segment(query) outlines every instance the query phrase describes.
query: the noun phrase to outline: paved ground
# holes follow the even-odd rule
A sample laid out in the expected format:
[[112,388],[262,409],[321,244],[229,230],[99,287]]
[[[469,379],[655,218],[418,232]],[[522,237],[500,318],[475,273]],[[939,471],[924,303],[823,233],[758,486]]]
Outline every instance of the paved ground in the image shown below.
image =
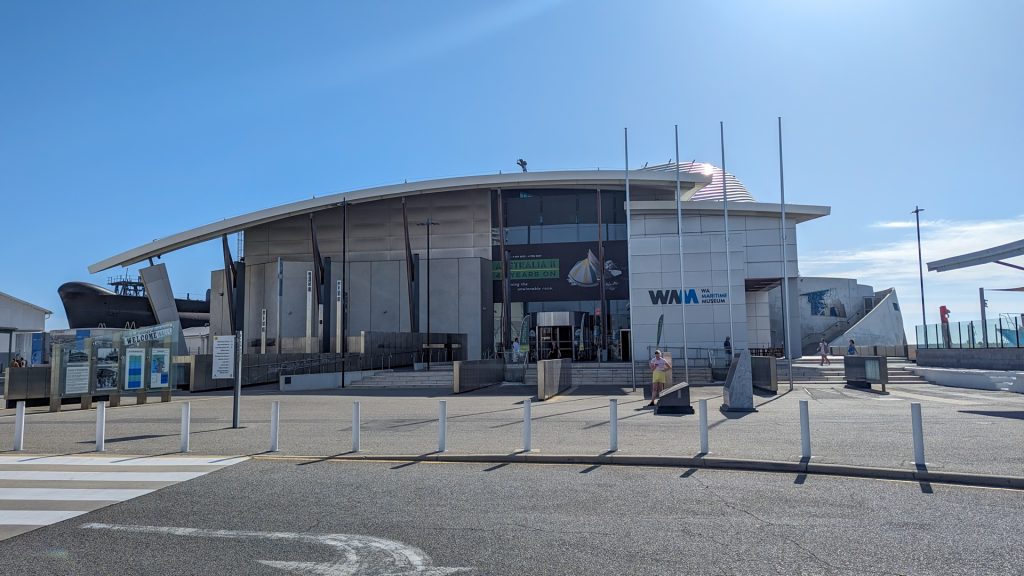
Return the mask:
[[[526,386],[496,387],[458,396],[431,390],[359,390],[281,395],[268,388],[244,390],[241,429],[231,429],[231,397],[225,393],[177,394],[174,402],[108,409],[107,450],[114,453],[155,455],[179,450],[180,400],[192,401],[192,450],[198,454],[229,455],[257,454],[268,450],[270,406],[275,399],[282,403],[280,446],[284,454],[326,456],[350,451],[352,401],[362,403],[362,450],[380,454],[423,454],[437,450],[437,400],[447,399],[449,419],[448,450],[457,453],[508,453],[521,448],[522,402],[534,392]],[[921,402],[929,469],[1024,476],[1024,396],[1010,393],[955,389],[930,385],[890,385],[890,396],[826,385],[811,385],[772,397],[755,397],[758,412],[738,417],[719,413],[721,389],[716,387],[694,388],[694,399],[710,399],[710,448],[713,455],[792,461],[800,459],[798,400],[809,399],[814,461],[888,467],[912,467],[913,454],[909,403]],[[624,454],[693,456],[699,449],[697,416],[656,416],[642,407],[647,401],[628,389],[583,387],[549,401],[533,403],[533,447],[544,454],[601,454],[608,446],[608,398],[619,399],[620,452]],[[54,454],[87,452],[93,450],[95,411],[68,410],[54,415],[39,407],[28,416],[25,445],[27,452]],[[13,410],[0,411],[0,447],[9,449],[13,442]]]
[[1016,491],[841,478],[703,470],[531,465],[250,461],[67,521],[0,542],[5,574],[445,574],[440,568],[468,568],[458,573],[495,575],[632,574],[916,574],[975,575],[1020,573],[1024,540],[1020,528],[1024,503]]

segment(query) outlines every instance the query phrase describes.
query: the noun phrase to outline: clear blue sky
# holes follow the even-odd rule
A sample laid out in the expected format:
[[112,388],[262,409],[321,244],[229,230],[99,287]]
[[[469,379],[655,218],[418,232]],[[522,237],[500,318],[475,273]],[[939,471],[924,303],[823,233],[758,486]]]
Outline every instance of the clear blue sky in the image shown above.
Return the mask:
[[[718,121],[726,122],[727,165],[759,200],[778,201],[776,116],[785,121],[787,201],[832,206],[832,216],[800,227],[801,274],[855,276],[878,289],[896,285],[910,326],[920,319],[912,210],[919,203],[924,209],[926,261],[1024,237],[1024,195],[1018,170],[1024,145],[1024,3],[1013,0],[979,2],[834,0],[750,1],[312,2],[7,1],[0,3],[0,215],[6,248],[0,290],[54,310],[50,328],[66,326],[56,288],[66,280],[105,282],[107,274],[89,276],[87,265],[139,244],[214,220],[310,196],[414,179],[516,170],[515,159],[525,157],[532,170],[622,166],[622,127],[630,127],[632,161],[661,163],[673,156],[672,125],[679,123],[683,158],[718,162]],[[1024,286],[1024,274],[991,265],[962,273],[926,275],[929,321],[937,321],[938,304],[951,305],[955,320],[977,317],[977,287]],[[220,260],[216,243],[166,256],[176,293],[203,292]],[[1023,311],[1024,295],[993,295],[994,311]]]

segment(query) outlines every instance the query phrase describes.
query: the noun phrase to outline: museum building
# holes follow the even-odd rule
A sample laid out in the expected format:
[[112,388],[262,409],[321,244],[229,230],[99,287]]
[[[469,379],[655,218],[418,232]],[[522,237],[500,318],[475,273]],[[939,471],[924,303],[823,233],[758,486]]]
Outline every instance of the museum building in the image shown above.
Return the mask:
[[[684,315],[687,345],[696,350],[719,350],[728,335],[734,349],[782,348],[784,336],[780,299],[783,271],[781,205],[756,201],[738,179],[709,164],[684,162],[633,170],[526,172],[450,178],[383,186],[317,197],[241,215],[150,242],[89,266],[90,273],[143,263],[142,276],[167,280],[167,270],[154,260],[167,253],[210,240],[222,240],[226,264],[211,273],[210,335],[244,330],[246,352],[337,352],[348,337],[362,333],[464,334],[464,359],[500,356],[518,338],[523,349],[581,360],[646,358],[653,346],[682,347]],[[800,327],[796,224],[829,215],[827,206],[786,204],[784,223],[791,324]],[[242,253],[230,254],[228,235],[242,234]],[[794,328],[789,341],[794,350],[802,348],[801,330]]]

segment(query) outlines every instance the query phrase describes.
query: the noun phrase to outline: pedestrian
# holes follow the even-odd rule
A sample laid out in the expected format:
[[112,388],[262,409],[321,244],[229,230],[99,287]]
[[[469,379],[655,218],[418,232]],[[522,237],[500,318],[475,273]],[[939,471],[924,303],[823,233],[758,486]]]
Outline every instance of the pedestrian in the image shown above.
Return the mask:
[[822,366],[831,364],[830,360],[828,357],[829,351],[829,347],[825,340],[822,338],[818,345],[818,352],[820,356],[820,365]]
[[513,354],[513,361],[518,363],[521,348],[520,346],[519,337],[515,338],[512,346]]
[[648,406],[655,407],[655,401],[667,385],[668,377],[668,372],[671,370],[672,366],[668,359],[664,358],[660,350],[656,350],[652,359],[650,360],[649,365],[652,372],[652,377],[651,400]]
[[857,353],[854,340],[850,338],[847,353],[849,355],[856,355]]
[[725,353],[729,359],[730,364],[733,356],[733,350],[730,336],[727,336],[723,344]]

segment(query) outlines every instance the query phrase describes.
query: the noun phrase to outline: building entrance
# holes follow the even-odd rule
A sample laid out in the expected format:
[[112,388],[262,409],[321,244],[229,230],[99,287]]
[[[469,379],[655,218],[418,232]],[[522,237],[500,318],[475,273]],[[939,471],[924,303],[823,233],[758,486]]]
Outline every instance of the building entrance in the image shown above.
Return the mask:
[[595,327],[594,316],[585,312],[540,312],[532,313],[531,323],[535,326],[534,340],[531,344],[535,354],[535,359],[552,359],[559,358],[572,359],[577,361],[596,360],[597,354],[595,343]]

